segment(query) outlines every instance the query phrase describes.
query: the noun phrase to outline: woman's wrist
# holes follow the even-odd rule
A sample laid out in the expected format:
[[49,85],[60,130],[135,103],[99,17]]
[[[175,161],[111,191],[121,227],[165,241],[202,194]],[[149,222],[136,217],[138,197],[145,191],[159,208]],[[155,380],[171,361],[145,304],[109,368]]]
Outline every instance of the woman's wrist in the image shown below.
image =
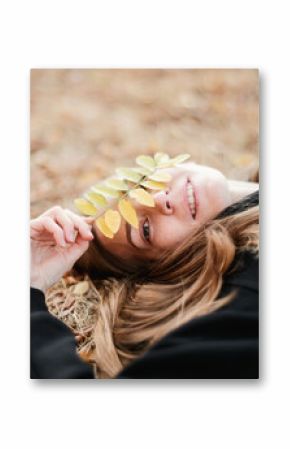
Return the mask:
[[45,289],[46,290],[41,283],[30,282],[30,287],[41,291],[44,293],[45,293]]
[[44,279],[38,278],[40,277],[35,274],[31,273],[30,280],[30,287],[36,289],[37,289],[45,293],[46,289],[48,288],[45,284],[43,280]]

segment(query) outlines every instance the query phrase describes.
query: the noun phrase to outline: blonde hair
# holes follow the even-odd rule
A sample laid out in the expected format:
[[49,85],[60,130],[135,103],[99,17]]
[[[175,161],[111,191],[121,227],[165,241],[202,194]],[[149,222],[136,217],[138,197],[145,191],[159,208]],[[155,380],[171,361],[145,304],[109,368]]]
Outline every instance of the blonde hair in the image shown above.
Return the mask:
[[[114,378],[130,361],[139,356],[165,335],[193,318],[211,313],[228,303],[235,297],[235,291],[225,297],[219,298],[224,276],[235,270],[234,259],[237,252],[250,251],[257,254],[259,245],[259,207],[255,206],[234,215],[209,221],[173,251],[165,252],[159,260],[143,266],[137,270],[128,263],[120,265],[120,261],[108,254],[95,239],[88,250],[75,266],[78,273],[82,273],[93,284],[86,303],[91,312],[87,312],[87,321],[90,316],[89,338],[81,340],[85,343],[79,346],[79,354],[94,366],[96,377],[103,378]],[[54,297],[52,292],[48,297],[48,304],[55,305]],[[69,326],[78,334],[75,326]],[[80,299],[84,305],[84,297]]]

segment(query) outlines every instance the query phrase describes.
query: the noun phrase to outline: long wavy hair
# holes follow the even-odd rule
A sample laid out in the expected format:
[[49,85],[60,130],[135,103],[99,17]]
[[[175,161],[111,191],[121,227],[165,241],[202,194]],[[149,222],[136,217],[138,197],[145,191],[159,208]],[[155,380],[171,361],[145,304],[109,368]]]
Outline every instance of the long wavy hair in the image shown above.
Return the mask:
[[96,309],[91,330],[90,357],[83,357],[94,365],[96,378],[113,378],[131,361],[142,354],[162,337],[193,318],[211,313],[232,301],[236,292],[231,293],[225,297],[219,297],[225,275],[235,271],[234,259],[236,254],[243,251],[250,251],[257,254],[259,247],[259,207],[255,206],[231,216],[213,219],[204,225],[173,251],[164,252],[158,261],[143,264],[138,268],[113,257],[101,247],[97,239],[90,243],[88,251],[79,259],[74,268],[76,274],[84,274],[92,281],[98,305]]

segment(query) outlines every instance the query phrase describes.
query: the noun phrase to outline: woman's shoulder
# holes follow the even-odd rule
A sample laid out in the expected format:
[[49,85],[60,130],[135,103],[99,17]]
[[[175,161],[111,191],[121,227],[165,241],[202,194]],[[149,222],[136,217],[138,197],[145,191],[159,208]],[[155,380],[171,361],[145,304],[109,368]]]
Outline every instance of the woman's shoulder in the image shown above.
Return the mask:
[[248,251],[242,251],[238,252],[232,264],[232,269],[230,268],[226,274],[224,278],[224,284],[241,286],[252,289],[258,291],[259,287],[259,254]]
[[218,297],[224,297],[229,293],[235,291],[235,298],[227,305],[216,312],[217,314],[230,311],[235,314],[241,314],[241,317],[245,320],[249,319],[258,322],[259,306],[259,259],[257,254],[254,254],[248,251],[244,251],[237,255],[234,261],[235,265],[235,269],[229,272],[224,276],[222,289]]
[[140,358],[133,362],[119,377],[124,378],[196,378],[200,379],[235,378],[257,378],[259,374],[259,349],[258,336],[259,332],[258,313],[258,261],[255,256],[247,252],[238,256],[240,260],[240,267],[234,274],[225,277],[222,289],[218,298],[222,298],[235,290],[236,296],[228,304],[209,314],[192,319],[163,337],[159,342]]

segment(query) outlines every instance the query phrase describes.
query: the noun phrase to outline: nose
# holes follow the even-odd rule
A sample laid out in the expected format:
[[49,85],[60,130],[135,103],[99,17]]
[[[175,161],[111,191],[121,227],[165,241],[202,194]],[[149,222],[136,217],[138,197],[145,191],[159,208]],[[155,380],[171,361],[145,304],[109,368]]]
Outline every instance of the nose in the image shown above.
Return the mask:
[[158,209],[160,213],[167,215],[171,215],[173,212],[172,204],[171,204],[169,199],[168,192],[163,190],[164,191],[159,191],[153,195],[155,203],[155,208],[157,208]]

